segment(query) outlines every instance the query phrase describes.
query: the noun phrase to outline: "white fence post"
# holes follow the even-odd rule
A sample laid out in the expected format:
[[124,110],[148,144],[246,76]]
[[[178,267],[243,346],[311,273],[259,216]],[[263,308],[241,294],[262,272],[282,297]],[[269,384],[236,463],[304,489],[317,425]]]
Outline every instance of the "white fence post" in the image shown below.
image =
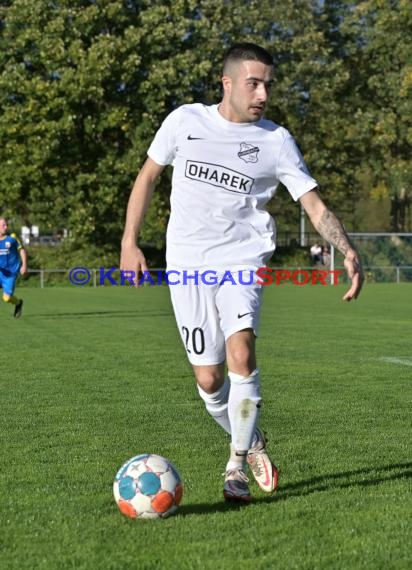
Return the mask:
[[330,277],[330,284],[333,285],[334,283],[334,277],[335,259],[335,249],[333,245],[330,245],[330,272],[331,270]]

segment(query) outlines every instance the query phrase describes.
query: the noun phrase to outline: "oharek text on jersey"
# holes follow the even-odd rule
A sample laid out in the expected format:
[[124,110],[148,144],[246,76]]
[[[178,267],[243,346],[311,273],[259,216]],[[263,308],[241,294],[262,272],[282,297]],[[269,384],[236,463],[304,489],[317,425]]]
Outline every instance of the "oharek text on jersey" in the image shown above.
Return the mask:
[[223,166],[202,162],[187,160],[186,165],[185,176],[188,178],[213,185],[229,191],[244,194],[250,194],[255,179]]

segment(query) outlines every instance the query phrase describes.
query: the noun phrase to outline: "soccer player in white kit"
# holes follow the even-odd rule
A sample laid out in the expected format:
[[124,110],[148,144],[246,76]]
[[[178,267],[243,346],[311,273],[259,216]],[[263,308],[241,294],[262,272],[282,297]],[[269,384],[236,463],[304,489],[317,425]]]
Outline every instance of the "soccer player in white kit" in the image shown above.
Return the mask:
[[250,499],[247,471],[248,465],[259,487],[270,494],[277,486],[277,469],[267,453],[265,438],[258,425],[261,400],[260,375],[255,356],[255,341],[258,331],[263,287],[254,276],[258,268],[266,265],[275,248],[275,224],[265,207],[281,181],[295,201],[299,200],[319,233],[345,256],[344,264],[352,284],[343,299],[349,301],[358,297],[363,281],[360,259],[338,219],[326,206],[318,193],[316,180],[311,177],[293,138],[288,130],[262,117],[273,80],[273,60],[268,52],[254,43],[235,44],[226,54],[222,78],[223,98],[219,105],[188,104],[177,108],[166,117],[148,150],[148,157],[136,179],[129,201],[122,244],[120,269],[138,274],[148,270],[144,255],[137,245],[138,234],[157,179],[167,164],[173,166],[170,218],[167,231],[167,268],[170,279],[170,293],[177,323],[196,379],[198,391],[210,415],[231,436],[230,455],[225,471],[224,496],[226,500],[248,503]]

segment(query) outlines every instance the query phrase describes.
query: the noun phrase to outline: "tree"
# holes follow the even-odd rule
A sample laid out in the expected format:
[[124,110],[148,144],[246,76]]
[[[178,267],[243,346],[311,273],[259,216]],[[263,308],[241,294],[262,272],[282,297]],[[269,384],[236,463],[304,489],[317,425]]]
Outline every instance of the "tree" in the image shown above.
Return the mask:
[[353,80],[355,96],[351,97],[348,102],[353,115],[350,127],[352,138],[357,141],[356,145],[360,159],[355,174],[361,179],[367,176],[369,183],[364,195],[364,202],[369,210],[375,201],[386,199],[388,204],[386,225],[389,230],[390,209],[388,197],[395,195],[405,187],[409,192],[412,182],[412,170],[410,158],[412,150],[412,132],[410,120],[412,113],[412,12],[408,0],[366,0],[355,4],[349,12],[342,26],[346,35],[347,59]]
[[[135,174],[145,158],[152,137],[166,114],[178,105],[198,101],[213,103],[219,98],[221,65],[224,50],[235,41],[256,41],[276,55],[276,82],[267,115],[290,129],[299,142],[313,174],[320,182],[328,201],[339,214],[349,214],[354,225],[360,224],[358,204],[363,195],[368,197],[383,179],[388,186],[394,169],[408,178],[411,135],[408,119],[412,78],[406,29],[410,31],[411,19],[406,0],[387,2],[372,0],[360,2],[305,0],[240,0],[236,2],[216,0],[18,0],[0,3],[0,207],[20,221],[52,228],[67,227],[77,248],[79,243],[118,247],[127,200]],[[169,170],[160,183],[141,235],[144,240],[162,246],[169,209]],[[277,201],[270,205],[272,213],[281,212],[285,227],[298,227],[300,210],[280,193]],[[371,179],[367,188],[358,182]]]

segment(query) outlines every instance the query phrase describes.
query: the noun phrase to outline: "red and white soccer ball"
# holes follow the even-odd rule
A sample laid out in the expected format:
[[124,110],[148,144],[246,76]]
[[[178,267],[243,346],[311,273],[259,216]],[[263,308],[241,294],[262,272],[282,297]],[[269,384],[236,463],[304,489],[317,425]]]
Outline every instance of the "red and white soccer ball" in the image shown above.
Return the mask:
[[131,458],[119,469],[114,480],[113,489],[115,500],[120,511],[126,516],[130,518],[152,519],[157,518],[166,518],[176,511],[181,501],[183,492],[183,484],[177,469],[167,458],[154,454],[143,454]]

